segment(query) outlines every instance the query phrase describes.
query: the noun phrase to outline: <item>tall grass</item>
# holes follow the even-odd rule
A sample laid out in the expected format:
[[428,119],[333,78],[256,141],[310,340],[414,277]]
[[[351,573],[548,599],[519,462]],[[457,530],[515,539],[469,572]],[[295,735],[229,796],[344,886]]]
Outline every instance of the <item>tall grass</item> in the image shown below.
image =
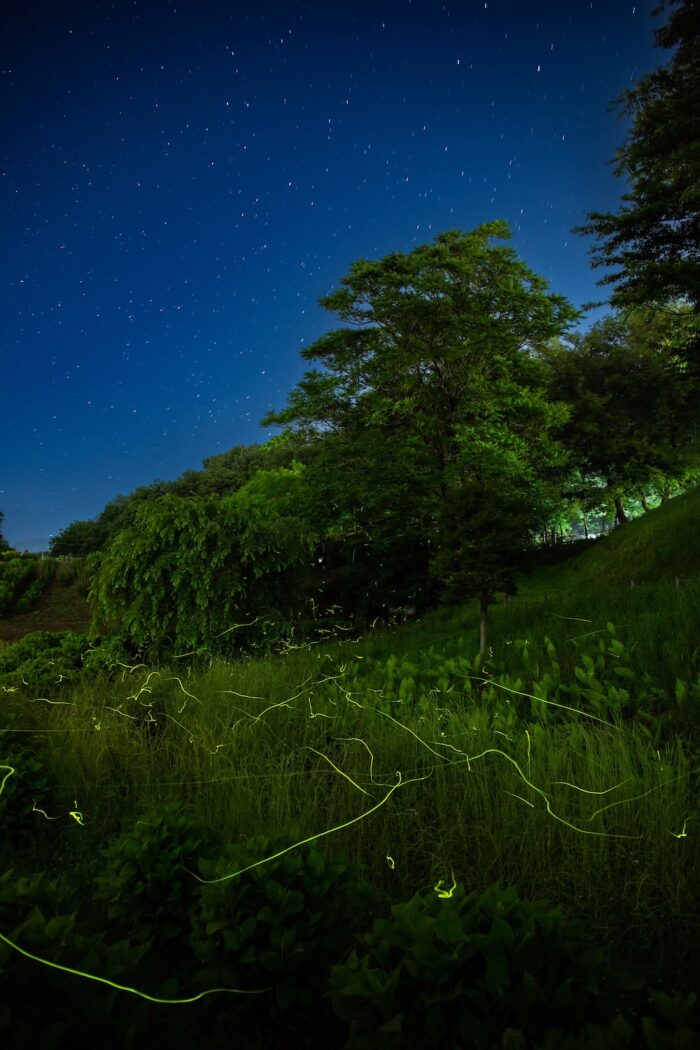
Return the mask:
[[[85,825],[36,817],[35,849],[15,858],[17,863],[71,871],[88,886],[100,862],[96,851],[150,807],[171,800],[233,842],[261,832],[290,832],[298,842],[313,838],[328,856],[363,861],[390,903],[455,876],[470,888],[484,888],[495,880],[515,886],[524,897],[547,898],[583,920],[619,963],[669,990],[689,989],[700,933],[700,806],[698,799],[700,756],[700,566],[693,542],[700,489],[606,537],[566,564],[536,567],[511,604],[496,603],[490,613],[490,646],[484,661],[478,659],[478,611],[475,604],[442,608],[396,630],[377,626],[363,637],[293,649],[282,655],[198,665],[177,661],[156,670],[141,667],[78,684],[42,699],[21,690],[2,694],[3,712],[14,714],[19,743],[35,741],[56,784],[53,817],[80,808]],[[685,696],[684,736],[670,730],[657,747],[629,717],[596,718],[583,699],[571,703],[571,690],[586,674],[604,693],[625,688],[632,707],[651,698],[662,714]],[[543,701],[564,702],[575,711],[549,708]],[[511,691],[479,683],[502,679]],[[586,659],[597,662],[595,671],[581,671]]]
[[[484,888],[495,880],[516,886],[524,897],[547,898],[580,917],[623,958],[663,970],[681,985],[698,936],[697,901],[700,888],[700,811],[697,800],[697,763],[691,749],[676,738],[657,750],[631,726],[599,724],[583,716],[548,726],[519,712],[517,695],[487,702],[476,696],[417,687],[409,702],[386,702],[370,670],[361,689],[363,649],[382,653],[377,637],[367,642],[231,664],[216,662],[208,668],[125,672],[123,681],[81,685],[61,704],[32,704],[30,722],[38,730],[56,786],[56,814],[79,805],[93,842],[109,839],[152,805],[176,799],[193,817],[220,829],[227,840],[238,841],[259,832],[290,832],[298,842],[315,836],[326,854],[366,862],[371,878],[393,903],[454,875],[471,888]],[[66,843],[49,835],[42,847],[45,860],[52,841]],[[74,841],[84,830],[70,827]]]

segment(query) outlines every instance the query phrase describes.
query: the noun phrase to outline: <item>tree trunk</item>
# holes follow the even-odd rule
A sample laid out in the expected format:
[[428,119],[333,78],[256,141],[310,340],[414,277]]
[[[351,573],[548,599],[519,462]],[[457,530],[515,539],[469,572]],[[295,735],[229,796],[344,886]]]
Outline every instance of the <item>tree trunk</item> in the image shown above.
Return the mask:
[[646,496],[642,495],[640,500],[642,507],[645,512],[649,512],[651,508],[649,506]]
[[666,484],[662,489],[661,500],[662,503],[666,503],[670,498],[671,493],[670,492],[670,486]]
[[585,512],[582,512],[583,523],[584,533],[584,537],[587,541],[588,537],[587,517]]
[[486,650],[488,641],[488,607],[489,603],[488,596],[482,595],[480,599],[480,654],[484,654]]
[[623,524],[628,522],[628,518],[623,505],[622,498],[616,495],[615,500],[616,522],[619,524]]

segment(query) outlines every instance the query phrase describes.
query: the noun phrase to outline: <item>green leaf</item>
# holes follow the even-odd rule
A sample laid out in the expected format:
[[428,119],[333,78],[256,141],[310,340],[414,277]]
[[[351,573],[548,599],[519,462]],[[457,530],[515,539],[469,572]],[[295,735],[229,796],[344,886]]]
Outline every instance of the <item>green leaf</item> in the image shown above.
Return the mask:
[[400,1034],[403,1030],[404,1013],[399,1013],[393,1017],[390,1021],[381,1026],[379,1031],[391,1034]]

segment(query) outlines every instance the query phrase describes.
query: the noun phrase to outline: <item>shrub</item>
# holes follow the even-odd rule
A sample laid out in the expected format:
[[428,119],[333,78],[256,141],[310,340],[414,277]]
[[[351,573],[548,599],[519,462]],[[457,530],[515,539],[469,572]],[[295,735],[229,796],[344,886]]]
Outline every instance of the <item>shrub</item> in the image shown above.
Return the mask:
[[[204,966],[197,979],[201,984],[249,989],[275,986],[274,1005],[267,998],[264,1005],[279,1017],[292,1004],[302,1012],[309,1011],[317,1025],[322,1018],[323,995],[330,965],[339,960],[355,940],[355,929],[361,929],[371,915],[377,913],[377,891],[362,878],[362,866],[327,860],[317,848],[308,844],[244,871],[249,866],[294,844],[291,838],[256,836],[244,845],[228,845],[219,859],[200,868],[210,880],[241,871],[240,876],[201,886],[199,911],[193,916],[192,949]],[[260,1005],[260,999],[250,996],[240,1000],[241,1007]]]
[[37,560],[33,558],[23,558],[19,556],[4,558],[0,561],[0,613],[5,613],[15,606],[18,599],[36,577]]
[[107,903],[106,916],[108,928],[114,933],[131,935],[138,944],[151,939],[159,950],[177,954],[177,941],[186,944],[190,910],[195,904],[199,887],[197,880],[186,869],[195,869],[200,853],[210,854],[218,843],[213,830],[194,823],[176,804],[168,803],[138,819],[131,829],[120,836],[115,843],[101,851],[106,861],[105,870],[95,880],[94,900]]
[[112,673],[122,664],[130,664],[131,658],[118,640],[113,638],[92,639],[87,634],[64,631],[60,632],[36,631],[26,635],[0,652],[0,682],[11,689],[52,694],[67,684],[74,684],[82,678],[102,673]]
[[583,943],[583,923],[563,918],[559,909],[542,902],[521,902],[513,889],[502,890],[496,885],[468,895],[458,883],[448,896],[431,892],[392,907],[390,918],[377,920],[363,939],[364,951],[353,951],[347,961],[332,968],[329,994],[338,1017],[351,1024],[347,1050],[376,1050],[380,1048],[465,1047],[487,1050],[499,1045],[507,1028],[522,1036],[511,1035],[511,1046],[539,1046],[551,1029],[574,1034],[586,1024],[611,1025],[625,992],[638,988],[638,982],[607,968],[602,950]]
[[42,764],[29,748],[14,746],[8,739],[6,734],[0,731],[0,834],[16,839],[21,838],[34,829],[37,817],[32,815],[36,808],[45,809],[50,802],[51,790],[50,782]]
[[104,1047],[113,1050],[132,1047],[137,1030],[146,1020],[145,1002],[131,998],[125,1004],[123,993],[80,976],[46,965],[43,960],[128,984],[128,978],[147,950],[145,946],[132,946],[127,941],[106,945],[102,933],[86,935],[78,931],[76,901],[64,880],[47,880],[43,873],[28,877],[17,877],[11,869],[0,876],[0,930],[9,941],[38,958],[29,958],[0,938],[0,1039],[7,1046],[55,1050],[83,1045]]
[[41,631],[30,633],[0,652],[0,680],[12,688],[28,690],[35,692],[55,692],[63,683],[75,681],[82,667],[84,653],[88,650],[90,643],[87,635],[70,632],[54,632]]

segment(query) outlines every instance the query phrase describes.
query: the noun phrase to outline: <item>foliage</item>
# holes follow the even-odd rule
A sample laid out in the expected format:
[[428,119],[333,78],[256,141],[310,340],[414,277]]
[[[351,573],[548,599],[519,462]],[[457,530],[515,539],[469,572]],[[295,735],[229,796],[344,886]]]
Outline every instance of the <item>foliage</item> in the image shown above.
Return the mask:
[[99,527],[99,520],[79,520],[68,525],[50,540],[49,550],[52,556],[68,556],[83,557],[102,548],[106,539],[105,531]]
[[0,832],[15,840],[30,835],[34,830],[37,817],[32,815],[37,807],[42,810],[50,802],[51,784],[41,761],[30,748],[16,746],[6,732],[0,728]]
[[[291,393],[287,409],[267,414],[262,425],[289,425],[314,448],[306,476],[316,519],[327,538],[351,539],[346,550],[354,556],[361,545],[366,577],[378,577],[386,592],[401,600],[416,596],[420,581],[412,580],[412,593],[396,594],[399,565],[390,554],[398,546],[402,557],[414,550],[427,585],[430,554],[452,534],[439,524],[448,497],[478,510],[479,522],[498,518],[502,508],[481,501],[506,480],[519,477],[520,519],[534,526],[540,514],[540,488],[561,457],[561,449],[549,440],[549,431],[566,413],[546,400],[543,369],[530,352],[534,344],[563,332],[577,314],[562,297],[548,293],[546,282],[527,268],[510,249],[490,242],[510,236],[505,223],[490,223],[469,233],[449,232],[407,254],[394,253],[376,262],[356,261],[338,289],[320,302],[349,326],[324,335],[301,354],[306,360],[320,359],[327,371],[311,370]],[[465,588],[471,580],[467,570],[462,581]],[[499,549],[507,562],[506,542]],[[490,561],[497,561],[497,543]]]
[[550,1029],[575,1032],[589,1022],[609,1024],[618,1012],[621,997],[638,986],[635,981],[606,964],[604,950],[586,943],[583,922],[564,919],[560,910],[540,901],[520,901],[515,891],[494,885],[484,891],[467,894],[461,882],[450,887],[415,895],[410,901],[392,906],[390,918],[375,920],[371,932],[364,935],[360,951],[353,951],[346,963],[332,967],[329,993],[338,1016],[350,1023],[351,1036],[346,1050],[377,1050],[381,1047],[471,1047],[486,1050],[498,1045],[505,1029],[514,1029],[524,1037],[524,1045],[538,1045]]
[[16,690],[24,688],[34,692],[41,691],[51,691],[77,680],[84,664],[84,659],[93,648],[94,644],[87,635],[70,632],[54,632],[40,631],[30,633],[0,652],[0,678],[8,689]]
[[258,472],[245,486],[226,498],[164,496],[139,506],[133,526],[120,532],[102,560],[91,587],[95,624],[104,623],[128,643],[138,647],[149,646],[230,650],[238,639],[232,633],[257,618],[285,621],[294,613],[302,577],[308,566],[314,543],[314,531],[303,515],[303,483],[301,463],[289,468]]
[[603,500],[633,494],[658,479],[680,478],[700,463],[697,424],[697,384],[690,379],[684,364],[673,351],[677,325],[683,323],[688,310],[659,312],[639,311],[608,317],[596,323],[586,334],[571,336],[567,347],[553,342],[539,351],[549,367],[550,396],[569,407],[570,417],[556,433],[573,456],[568,467],[579,475],[570,492],[591,506]]
[[95,519],[72,522],[51,540],[50,550],[53,555],[83,556],[107,549],[119,532],[134,526],[139,507],[167,495],[186,497],[201,497],[230,495],[248,483],[259,470],[273,470],[279,468],[290,468],[295,459],[304,462],[308,455],[308,450],[289,435],[279,435],[264,444],[238,445],[226,452],[205,459],[201,471],[188,470],[171,482],[157,481],[149,485],[139,487],[127,496],[121,495],[110,501]]
[[198,884],[187,870],[195,868],[200,855],[210,854],[219,841],[211,829],[195,823],[174,803],[167,803],[147,813],[113,843],[101,852],[105,862],[103,872],[95,880],[94,900],[106,903],[106,921],[109,931],[132,936],[136,943],[154,942],[172,954],[178,942],[184,942],[189,926],[189,915],[197,896]]
[[700,573],[700,548],[697,543],[697,515],[700,511],[700,486],[672,499],[632,522],[623,529],[618,528],[588,545],[579,558],[575,558],[558,572],[556,582],[553,574],[549,578],[549,583],[558,590],[572,587],[581,592],[580,601],[585,604],[589,598],[589,591],[630,586],[631,582],[647,585],[673,584],[675,576],[687,581]]
[[[24,957],[4,941],[0,940],[0,1033],[6,1045],[35,1047],[39,1050],[65,1050],[76,1045],[98,1045],[109,1050],[128,1050],[140,1044],[134,1042],[137,1031],[145,1022],[145,1004],[130,997],[126,1004],[122,993]],[[127,984],[146,950],[144,946],[132,946],[128,940],[107,944],[102,933],[85,934],[78,929],[79,903],[65,880],[48,880],[43,873],[29,877],[17,875],[11,870],[0,875],[0,931],[14,943],[43,959]]]
[[[698,728],[700,722],[693,718],[700,705],[700,675],[691,669],[685,678],[677,678],[672,691],[639,665],[634,641],[624,644],[612,623],[608,624],[602,638],[575,640],[569,651],[558,652],[552,640],[545,634],[543,649],[534,654],[526,638],[512,639],[507,669],[502,659],[490,656],[486,675],[483,658],[448,655],[431,649],[413,652],[409,657],[394,653],[383,659],[364,658],[361,673],[345,678],[344,687],[353,695],[373,692],[373,707],[402,716],[402,708],[416,711],[427,718],[435,708],[434,695],[456,694],[469,711],[478,701],[490,706],[493,730],[502,734],[514,731],[526,715],[531,725],[552,726],[565,724],[571,718],[571,708],[607,722],[632,724],[656,747],[679,731]],[[509,700],[520,695],[519,709]]]
[[[362,866],[327,860],[312,843],[274,857],[295,843],[288,835],[271,837],[256,835],[244,844],[228,845],[217,860],[199,865],[207,879],[226,879],[201,885],[199,909],[194,915],[191,942],[196,957],[204,964],[197,979],[203,986],[275,987],[273,1012],[282,1013],[293,1004],[314,1018],[315,1024],[322,1020],[322,997],[329,968],[354,943],[355,933],[377,909],[377,893],[362,877]],[[269,1010],[272,1003],[267,999],[264,1007]]]
[[431,465],[424,444],[404,434],[387,431],[381,435],[381,454],[377,454],[379,437],[376,428],[360,426],[349,441],[345,434],[327,433],[308,442],[313,452],[306,470],[307,493],[313,519],[322,535],[316,552],[318,569],[311,579],[317,586],[312,596],[322,609],[334,606],[363,623],[384,612],[388,606],[410,603],[423,608],[432,604],[436,589],[429,576],[429,558],[435,531],[435,494],[431,486]]
[[470,484],[451,490],[445,500],[440,520],[441,530],[439,547],[431,563],[432,573],[443,581],[441,600],[448,603],[462,600],[465,594],[477,595],[483,605],[489,605],[497,592],[516,593],[516,573],[521,570],[534,527],[546,517],[550,496],[544,484],[538,486],[531,472],[525,473],[521,461],[507,469],[495,467]]
[[43,556],[39,557],[26,553],[20,555],[13,551],[7,551],[0,558],[0,616],[12,617],[28,612],[35,612],[39,598],[54,581],[61,586],[66,586],[76,581],[85,579],[90,572],[90,565],[88,560],[69,559]]
[[126,648],[119,638],[111,636],[93,640],[89,649],[82,654],[82,677],[90,679],[99,674],[112,675],[125,668],[134,665],[134,654]]
[[48,577],[38,577],[37,572],[38,560],[33,558],[9,557],[0,558],[0,614],[7,613],[11,610],[26,611],[48,581]]
[[693,993],[671,996],[659,990],[653,990],[650,995],[653,1013],[644,1015],[642,1019],[642,1032],[647,1047],[651,1050],[690,1050],[697,1045],[697,1040],[700,1033],[700,1006],[697,994]]
[[623,196],[624,205],[615,213],[592,212],[578,232],[595,235],[598,241],[592,252],[594,266],[617,266],[600,283],[616,285],[610,300],[617,306],[663,304],[680,298],[689,300],[696,312],[700,307],[700,224],[699,220],[700,152],[700,37],[697,0],[667,0],[656,12],[668,7],[668,21],[656,31],[657,46],[676,49],[667,64],[644,76],[616,101],[622,115],[632,118],[625,144],[617,152],[615,174],[628,181],[629,189]]

